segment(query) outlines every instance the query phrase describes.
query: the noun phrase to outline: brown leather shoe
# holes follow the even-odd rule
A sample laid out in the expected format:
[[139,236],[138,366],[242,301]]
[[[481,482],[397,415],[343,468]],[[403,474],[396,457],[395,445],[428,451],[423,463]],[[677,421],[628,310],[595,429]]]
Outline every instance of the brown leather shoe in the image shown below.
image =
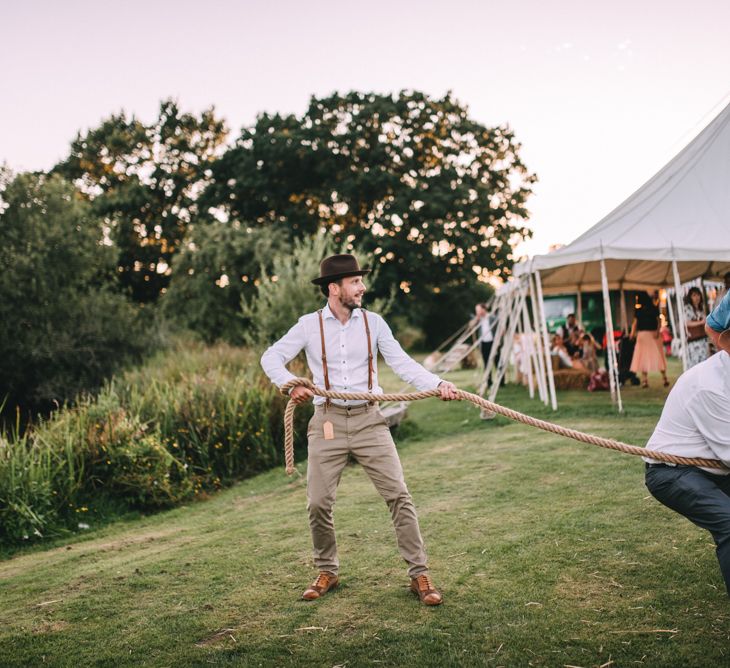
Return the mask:
[[331,573],[322,571],[317,577],[310,587],[303,592],[302,597],[305,600],[316,600],[332,589],[336,588],[339,584],[339,580],[337,576]]
[[432,606],[439,605],[444,601],[442,595],[434,586],[429,575],[423,574],[411,579],[410,589],[414,593],[418,595],[422,603]]

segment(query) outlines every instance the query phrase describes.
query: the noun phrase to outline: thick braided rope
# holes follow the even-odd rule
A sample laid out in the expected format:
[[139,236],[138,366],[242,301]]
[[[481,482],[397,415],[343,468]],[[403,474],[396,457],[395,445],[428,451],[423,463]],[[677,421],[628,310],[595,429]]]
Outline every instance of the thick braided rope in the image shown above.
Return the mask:
[[[650,457],[657,460],[676,464],[698,466],[721,469],[725,468],[721,461],[714,459],[680,457],[663,452],[659,452],[582,432],[532,417],[489,401],[478,395],[463,391],[456,390],[457,399],[469,401],[482,408],[534,427],[585,443],[634,455]],[[290,389],[296,386],[304,386],[320,396],[328,398],[382,402],[408,402],[441,395],[438,389],[417,392],[396,394],[346,393],[325,390],[314,385],[311,380],[303,378],[295,378],[280,387],[282,394],[288,395]],[[284,416],[285,428],[285,458],[286,472],[290,475],[295,472],[293,448],[293,417],[296,404],[290,400],[287,405]]]

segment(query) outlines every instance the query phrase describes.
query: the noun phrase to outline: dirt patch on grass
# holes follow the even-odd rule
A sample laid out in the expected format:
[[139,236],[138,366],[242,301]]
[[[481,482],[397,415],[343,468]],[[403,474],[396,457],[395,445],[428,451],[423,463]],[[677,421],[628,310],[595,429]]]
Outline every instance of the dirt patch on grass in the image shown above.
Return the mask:
[[593,573],[587,573],[578,578],[568,574],[563,574],[556,584],[556,593],[560,599],[572,601],[577,607],[594,609],[603,607],[606,603],[607,599],[611,599],[619,593],[623,596],[628,593],[626,586],[615,577],[608,575]]
[[62,620],[55,620],[45,619],[40,622],[31,630],[34,635],[40,635],[50,633],[54,633],[62,631],[66,629],[71,625],[67,622]]
[[117,552],[146,543],[150,543],[173,536],[180,538],[184,531],[177,528],[171,528],[162,530],[150,530],[132,535],[126,534],[115,540],[103,542],[103,539],[96,540],[53,548],[49,550],[25,555],[20,555],[0,564],[0,580],[23,574],[29,570],[36,568],[38,562],[43,562],[45,567],[70,556],[78,557],[101,553]]
[[458,442],[452,442],[443,446],[431,449],[429,451],[430,454],[438,454],[450,452],[456,449],[462,449],[463,447],[462,443]]
[[258,505],[262,504],[266,507],[273,500],[281,497],[283,493],[292,492],[296,492],[307,485],[298,478],[293,480],[289,480],[285,482],[281,489],[278,489],[272,492],[258,494],[247,496],[241,496],[234,498],[231,504],[232,509],[239,510],[254,505]]
[[82,553],[97,552],[110,552],[123,550],[144,543],[150,543],[165,538],[172,535],[179,536],[181,531],[177,529],[150,531],[145,533],[122,537],[116,540],[103,543],[85,543],[77,547]]
[[196,642],[194,646],[201,647],[208,647],[218,645],[224,643],[235,643],[237,642],[235,634],[239,630],[232,628],[225,628],[215,631],[210,635]]

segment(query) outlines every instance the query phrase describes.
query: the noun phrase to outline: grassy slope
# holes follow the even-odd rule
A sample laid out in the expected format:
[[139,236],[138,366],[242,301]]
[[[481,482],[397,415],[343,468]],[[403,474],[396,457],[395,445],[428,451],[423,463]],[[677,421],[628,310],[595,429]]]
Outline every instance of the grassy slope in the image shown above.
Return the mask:
[[[729,665],[730,611],[709,535],[657,504],[644,488],[641,460],[573,442],[501,419],[483,423],[472,406],[427,400],[413,405],[399,441],[407,478],[418,508],[436,582],[445,592],[446,604],[433,610],[422,606],[408,593],[404,566],[397,553],[387,510],[359,468],[348,468],[342,480],[336,514],[342,566],[342,588],[318,603],[301,602],[298,595],[313,576],[303,483],[276,470],[240,484],[206,501],[154,516],[108,526],[82,540],[22,553],[0,563],[0,666],[53,665],[303,665],[312,666],[577,665]],[[528,399],[524,390],[506,387],[498,399],[505,404],[583,430],[641,444],[652,431],[665,393],[659,389],[625,391],[626,416],[614,415],[607,394],[569,393],[556,416]],[[473,372],[458,372],[453,379],[465,388],[475,380]]]

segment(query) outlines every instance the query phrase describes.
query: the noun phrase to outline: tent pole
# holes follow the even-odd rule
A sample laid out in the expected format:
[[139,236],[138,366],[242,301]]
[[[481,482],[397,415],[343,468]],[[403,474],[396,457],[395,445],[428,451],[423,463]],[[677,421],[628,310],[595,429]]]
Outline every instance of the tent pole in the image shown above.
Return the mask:
[[707,316],[709,313],[708,307],[707,292],[703,276],[699,280],[700,284],[700,288],[702,296],[703,308],[704,315]]
[[675,295],[676,299],[678,327],[682,349],[682,355],[683,371],[686,371],[688,367],[688,357],[687,342],[686,323],[684,315],[684,309],[682,303],[682,293],[680,279],[676,259],[672,259],[672,268],[675,286]]
[[612,401],[616,401],[619,413],[623,411],[621,395],[618,380],[618,374],[616,354],[614,343],[614,329],[613,322],[605,263],[602,257],[600,262],[606,329],[607,360],[609,365],[609,379]]
[[[523,323],[521,311],[521,306],[520,309],[515,315],[516,321],[517,323],[515,333],[515,339],[519,335],[524,345],[523,327]],[[517,382],[517,379],[521,373],[520,366],[521,362],[515,356],[515,382]],[[533,398],[534,392],[530,391],[530,398]],[[507,372],[505,370],[505,377]],[[514,344],[513,349],[514,351]]]
[[576,316],[579,327],[583,329],[582,306],[582,293],[579,286],[578,292],[576,294]]
[[521,378],[525,358],[529,362],[526,373],[529,398],[534,400],[534,384],[531,370],[532,366],[532,361],[527,348],[527,333],[524,315],[525,312],[524,293],[520,284],[520,289],[523,295],[520,306],[520,311],[516,314],[517,322],[517,334],[519,334],[521,339],[520,354],[519,358],[515,358],[516,378]]
[[625,297],[625,292],[622,286],[620,290],[620,309],[621,327],[624,334],[629,335],[628,320]]
[[524,347],[527,353],[528,363],[528,379],[530,394],[530,398],[534,398],[534,385],[537,380],[538,392],[541,399],[543,398],[543,389],[541,386],[539,375],[536,379],[537,361],[535,353],[535,342],[526,302],[527,290],[523,283],[523,289],[525,297],[522,303],[522,309],[523,329],[525,341]]
[[506,302],[509,295],[505,297],[495,297],[493,306],[498,315],[498,319],[496,327],[493,333],[493,341],[491,350],[484,371],[481,383],[477,393],[483,397],[487,388],[489,376],[493,368],[496,357],[497,349],[502,341],[506,324]]
[[531,308],[533,316],[534,328],[536,336],[534,340],[535,348],[535,354],[537,361],[537,371],[539,378],[539,386],[541,390],[540,398],[546,406],[549,400],[547,389],[547,381],[544,360],[543,350],[540,337],[540,322],[532,275],[528,273],[527,278],[531,303]]
[[557,402],[553,372],[550,352],[550,348],[547,325],[544,309],[543,297],[541,281],[539,270],[535,270],[534,274],[535,278],[536,293],[540,315],[540,324],[542,332],[545,360],[551,404],[552,410],[557,410]]
[[673,337],[678,337],[678,330],[674,314],[674,310],[672,302],[672,297],[669,293],[669,290],[667,290],[667,299],[666,301],[670,324]]
[[497,367],[496,376],[487,396],[488,400],[494,402],[507,368],[512,349],[524,298],[524,294],[520,288],[512,292],[516,294],[510,312],[509,328],[501,346],[500,357]]

